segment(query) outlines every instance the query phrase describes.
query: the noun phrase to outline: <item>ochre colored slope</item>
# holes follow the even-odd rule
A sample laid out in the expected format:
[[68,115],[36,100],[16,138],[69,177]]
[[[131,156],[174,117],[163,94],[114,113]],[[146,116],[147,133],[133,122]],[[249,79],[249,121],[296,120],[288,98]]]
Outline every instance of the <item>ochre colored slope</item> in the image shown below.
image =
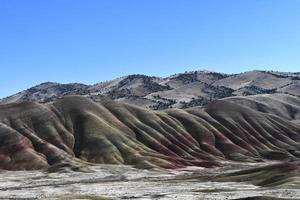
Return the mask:
[[242,105],[261,112],[273,114],[291,120],[295,121],[300,120],[300,98],[295,96],[284,94],[260,94],[262,95],[242,96],[230,97],[223,100]]
[[166,168],[175,168],[187,166],[197,166],[210,167],[219,166],[221,160],[251,161],[278,160],[298,160],[300,156],[300,125],[294,123],[287,119],[271,114],[259,112],[254,109],[224,100],[216,101],[202,108],[196,107],[184,110],[177,109],[160,112],[155,112],[130,105],[113,102],[105,102],[98,104],[84,97],[70,96],[49,104],[25,103],[0,105],[0,168],[11,170],[47,168],[52,165],[63,163],[71,163],[75,165],[83,161],[112,164],[128,164],[143,168],[161,167]]
[[236,182],[238,181],[243,182],[247,181],[259,186],[269,187],[292,188],[300,188],[300,162],[287,162],[285,163],[281,163],[260,167],[254,167],[249,169],[237,171],[235,172],[224,174],[219,175],[214,178],[215,181],[223,181]]

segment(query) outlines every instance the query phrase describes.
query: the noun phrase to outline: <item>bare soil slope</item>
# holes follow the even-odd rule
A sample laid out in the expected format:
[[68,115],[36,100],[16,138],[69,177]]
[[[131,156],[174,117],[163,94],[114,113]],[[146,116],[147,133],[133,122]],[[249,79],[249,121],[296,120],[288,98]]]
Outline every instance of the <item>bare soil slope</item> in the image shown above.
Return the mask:
[[[163,111],[152,111],[127,104],[110,101],[104,101],[100,104],[79,96],[70,96],[48,104],[28,103],[16,103],[0,105],[0,168],[8,170],[35,169],[49,168],[51,166],[67,164],[77,168],[81,163],[86,161],[96,163],[119,164],[128,164],[143,168],[159,167],[164,168],[177,168],[187,166],[198,166],[209,167],[222,166],[221,161],[228,160],[259,162],[267,160],[295,161],[300,159],[300,125],[292,120],[298,118],[292,109],[287,109],[291,113],[282,115],[280,110],[276,109],[279,99],[274,105],[272,97],[264,97],[264,108],[263,112],[248,102],[260,102],[252,99],[246,99],[245,103],[238,103],[232,99],[219,100],[202,107],[197,107],[186,109],[175,109]],[[291,99],[295,108],[300,105],[298,99]],[[288,103],[283,103],[279,105],[285,110]]]

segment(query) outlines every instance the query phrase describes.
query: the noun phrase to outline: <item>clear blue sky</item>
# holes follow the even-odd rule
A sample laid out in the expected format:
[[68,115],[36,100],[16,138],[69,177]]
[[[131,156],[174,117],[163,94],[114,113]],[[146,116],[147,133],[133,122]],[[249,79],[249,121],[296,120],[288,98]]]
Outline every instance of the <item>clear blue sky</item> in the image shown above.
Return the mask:
[[285,71],[300,71],[300,1],[296,0],[0,0],[0,67],[1,71],[0,86],[0,97],[6,96],[45,81],[51,81],[64,83],[73,82],[79,82],[90,84],[129,74],[138,73],[150,75],[163,76],[191,70],[209,70],[232,73],[256,69],[261,69]]

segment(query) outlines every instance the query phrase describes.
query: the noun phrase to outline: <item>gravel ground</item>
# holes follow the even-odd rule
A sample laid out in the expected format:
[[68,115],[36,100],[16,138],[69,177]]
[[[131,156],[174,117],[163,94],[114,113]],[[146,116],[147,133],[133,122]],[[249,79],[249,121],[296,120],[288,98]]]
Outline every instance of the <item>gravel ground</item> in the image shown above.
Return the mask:
[[90,199],[95,200],[107,198],[110,199],[159,199],[163,200],[180,199],[202,199],[213,200],[235,199],[259,196],[264,196],[291,199],[295,199],[300,196],[300,190],[295,188],[264,188],[253,185],[249,183],[225,182],[217,182],[211,181],[211,177],[221,173],[230,172],[240,169],[248,168],[250,164],[231,164],[226,167],[217,169],[209,169],[192,167],[179,170],[165,171],[153,171],[136,169],[130,166],[102,165],[94,165],[90,167],[95,171],[90,173],[74,172],[65,172],[49,173],[42,171],[30,171],[2,172],[0,175],[0,199]]

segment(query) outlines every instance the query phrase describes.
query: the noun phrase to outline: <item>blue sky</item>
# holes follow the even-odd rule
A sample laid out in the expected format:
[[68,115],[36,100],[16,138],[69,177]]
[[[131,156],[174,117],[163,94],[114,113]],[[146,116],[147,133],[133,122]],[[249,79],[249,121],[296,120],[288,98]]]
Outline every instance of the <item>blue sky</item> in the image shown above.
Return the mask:
[[1,71],[0,86],[0,98],[9,95],[45,81],[51,81],[64,83],[73,82],[79,82],[90,84],[129,74],[143,74],[161,76],[192,70],[210,70],[231,73],[235,73],[249,70],[258,69],[285,71],[300,71],[300,1],[294,0],[123,0],[0,0],[0,67]]

